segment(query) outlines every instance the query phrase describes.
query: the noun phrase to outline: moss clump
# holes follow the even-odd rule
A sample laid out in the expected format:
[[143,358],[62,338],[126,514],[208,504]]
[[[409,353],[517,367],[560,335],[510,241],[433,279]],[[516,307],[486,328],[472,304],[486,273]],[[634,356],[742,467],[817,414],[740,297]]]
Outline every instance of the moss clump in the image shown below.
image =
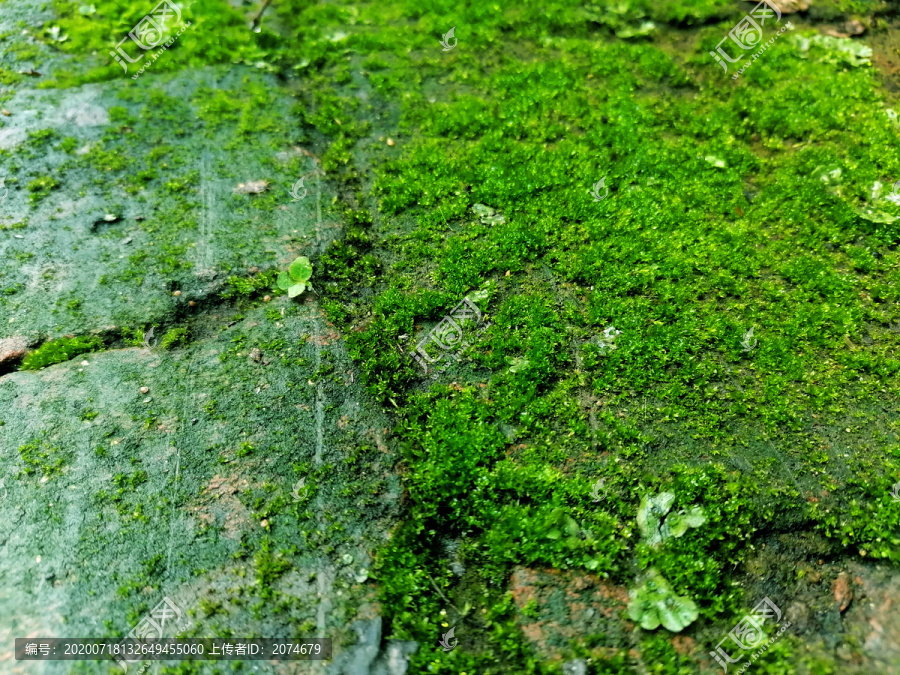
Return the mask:
[[225,288],[222,293],[222,297],[226,299],[250,299],[264,292],[281,293],[277,290],[276,281],[278,272],[274,270],[259,273],[249,277],[232,276],[227,279]]
[[64,337],[43,344],[37,349],[26,356],[22,361],[21,370],[38,370],[57,363],[67,361],[82,353],[96,351],[104,345],[100,337]]
[[14,85],[18,83],[23,79],[22,76],[4,68],[0,68],[0,84],[9,85]]
[[44,129],[40,130],[27,132],[28,139],[27,143],[32,146],[40,148],[55,140],[58,136],[58,132],[53,129]]
[[190,330],[186,327],[177,327],[171,329],[164,334],[160,341],[160,346],[164,349],[171,349],[175,347],[186,345],[190,340]]
[[49,176],[43,176],[29,182],[26,188],[32,193],[28,198],[33,204],[48,196],[51,190],[59,186],[59,181]]
[[18,451],[25,466],[22,473],[29,476],[39,473],[44,477],[49,477],[61,473],[63,462],[62,452],[59,447],[52,446],[45,440],[36,440],[19,447]]

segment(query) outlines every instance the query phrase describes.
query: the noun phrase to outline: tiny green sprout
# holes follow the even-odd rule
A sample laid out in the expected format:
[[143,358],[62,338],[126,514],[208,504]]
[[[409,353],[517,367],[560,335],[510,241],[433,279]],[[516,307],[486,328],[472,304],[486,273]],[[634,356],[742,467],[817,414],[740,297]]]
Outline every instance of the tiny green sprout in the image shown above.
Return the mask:
[[277,286],[281,289],[287,291],[290,298],[294,298],[302,293],[308,288],[312,291],[312,286],[308,282],[312,275],[312,265],[307,257],[302,256],[295,259],[290,266],[288,272],[280,272],[277,279]]

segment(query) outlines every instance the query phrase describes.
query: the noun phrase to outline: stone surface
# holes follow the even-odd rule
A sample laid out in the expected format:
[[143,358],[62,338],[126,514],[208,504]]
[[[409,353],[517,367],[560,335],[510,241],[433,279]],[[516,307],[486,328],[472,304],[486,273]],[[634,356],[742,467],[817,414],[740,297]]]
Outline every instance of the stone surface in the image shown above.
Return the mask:
[[[337,646],[355,616],[372,612],[374,582],[356,583],[359,569],[371,567],[371,556],[396,514],[400,483],[391,475],[385,418],[350,379],[352,369],[339,339],[312,303],[299,305],[283,298],[228,321],[227,314],[194,329],[200,339],[179,350],[129,348],[96,353],[34,372],[15,372],[0,379],[2,499],[0,511],[0,637],[126,634],[144,612],[167,596],[184,612],[193,611],[196,635],[218,635],[223,628],[260,635],[291,635],[306,621],[306,635],[333,637]],[[406,651],[395,646],[384,653],[378,672],[402,674]],[[263,367],[246,357],[252,345],[268,343],[276,366]],[[357,673],[365,660],[374,669],[380,641],[372,636],[372,654],[355,649],[351,660]],[[303,476],[310,490],[298,502],[291,498],[292,486]],[[45,673],[68,672],[64,661],[46,664]],[[143,383],[153,394],[148,404],[139,389]],[[252,613],[242,607],[260,603]],[[145,607],[137,616],[128,608]]]

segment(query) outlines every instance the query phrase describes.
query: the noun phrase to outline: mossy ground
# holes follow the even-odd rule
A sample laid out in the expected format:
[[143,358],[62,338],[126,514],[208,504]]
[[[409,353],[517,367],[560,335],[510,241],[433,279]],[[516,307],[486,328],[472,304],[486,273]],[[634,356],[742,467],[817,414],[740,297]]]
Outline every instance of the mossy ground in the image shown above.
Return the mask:
[[[155,213],[132,227],[141,244],[126,262],[98,257],[113,299],[98,304],[104,284],[76,286],[52,319],[28,320],[33,330],[54,335],[100,328],[120,310],[119,324],[180,323],[189,315],[170,295],[183,286],[209,307],[242,295],[258,306],[265,286],[248,279],[248,258],[266,274],[299,254],[310,255],[319,302],[340,331],[371,395],[392,417],[406,498],[400,521],[371,571],[392,638],[420,642],[409,666],[413,673],[552,673],[565,658],[584,657],[591,672],[687,673],[717,667],[707,654],[761,597],[771,597],[796,624],[756,666],[761,672],[896,672],[897,642],[875,650],[858,627],[871,617],[836,610],[832,582],[853,569],[858,593],[874,593],[883,574],[894,580],[900,556],[900,506],[889,490],[900,479],[898,255],[900,207],[884,199],[899,176],[896,82],[887,70],[850,64],[843,54],[795,40],[858,17],[881,47],[872,60],[878,66],[897,48],[897,9],[882,1],[824,0],[789,18],[795,26],[734,82],[708,54],[746,11],[726,0],[605,3],[335,3],[273,2],[256,34],[245,27],[257,7],[205,0],[182,5],[191,29],[137,81],[120,84],[121,68],[105,54],[155,3],[97,3],[89,17],[78,13],[79,2],[58,0],[54,6],[64,43],[40,33],[51,62],[53,87],[104,86],[119,98],[92,149],[50,177],[35,159],[40,153],[72,154],[84,140],[33,132],[1,158],[23,197],[11,223],[47,224],[57,196],[79,189],[115,202],[115,213]],[[556,605],[517,603],[518,580],[546,571],[619,599],[650,566],[699,608],[700,618],[680,635],[636,629],[614,602],[608,610],[616,619],[588,634],[559,628],[552,643],[536,637],[530,623],[577,623]],[[491,327],[432,383],[411,356],[416,344],[469,293]],[[321,252],[291,240],[277,206],[293,176],[316,173],[331,196],[315,222],[342,227],[340,239]],[[678,510],[701,506],[708,522],[654,549],[641,542],[634,520],[642,496],[674,492]],[[9,270],[43,252],[37,240],[15,240],[21,228],[2,231]],[[297,143],[306,150],[277,171],[251,148],[257,142],[284,153]],[[227,195],[239,180],[280,180],[282,194]],[[233,279],[225,286],[210,285],[198,271],[197,241],[209,246],[206,268]],[[13,285],[2,301],[32,307],[39,288]],[[140,490],[142,476],[119,470],[116,491]],[[454,624],[460,647],[446,654],[436,641]],[[264,569],[282,569],[259,540],[254,553]],[[252,223],[275,228],[281,238],[246,235]],[[459,43],[445,52],[437,39],[452,26]],[[598,203],[588,191],[603,177],[610,193]],[[118,298],[156,298],[138,313]],[[487,204],[504,218],[479,218],[473,205]],[[598,504],[590,493],[601,478],[610,494]],[[34,46],[9,33],[10,52]],[[757,341],[748,350],[741,342],[752,327]],[[275,523],[284,515],[277,504],[266,515]],[[610,350],[604,330],[621,330]],[[208,415],[228,415],[210,401]]]

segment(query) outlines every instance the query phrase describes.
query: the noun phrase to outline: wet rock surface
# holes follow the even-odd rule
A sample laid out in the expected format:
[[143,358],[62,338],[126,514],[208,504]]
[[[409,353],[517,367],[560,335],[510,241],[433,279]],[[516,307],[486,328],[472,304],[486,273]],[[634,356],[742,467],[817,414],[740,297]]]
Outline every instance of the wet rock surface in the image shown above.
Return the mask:
[[[284,300],[238,318],[219,317],[222,330],[175,351],[128,348],[95,353],[39,371],[11,373],[0,380],[3,421],[2,577],[12,581],[1,593],[6,638],[57,635],[125,635],[139,619],[128,608],[154,605],[165,596],[193,616],[194,635],[227,630],[269,635],[319,634],[341,639],[355,617],[373,602],[371,584],[366,584],[371,558],[398,513],[399,481],[392,474],[386,420],[349,376],[353,370],[337,336],[313,304],[290,305]],[[272,364],[267,366],[246,358],[254,344],[267,344]],[[392,651],[383,660],[397,673],[404,658]],[[59,661],[44,672],[69,672]]]

